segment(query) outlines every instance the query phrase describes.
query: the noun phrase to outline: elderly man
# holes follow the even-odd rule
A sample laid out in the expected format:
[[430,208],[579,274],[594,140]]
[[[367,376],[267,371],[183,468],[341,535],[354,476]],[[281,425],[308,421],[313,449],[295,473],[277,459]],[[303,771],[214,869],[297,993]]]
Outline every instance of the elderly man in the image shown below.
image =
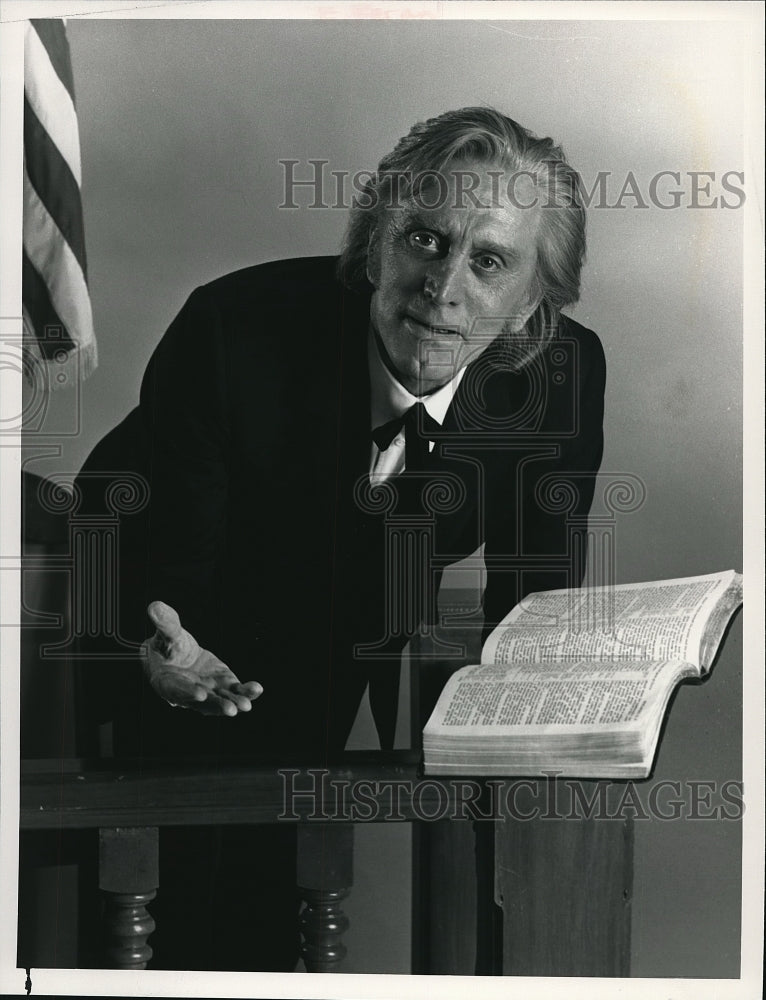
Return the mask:
[[[142,385],[140,405],[92,457],[86,469],[110,467],[115,451],[129,447],[152,489],[148,517],[122,552],[123,629],[138,638],[146,607],[157,631],[147,644],[144,681],[136,675],[115,685],[118,751],[152,756],[196,753],[218,756],[303,751],[316,755],[343,748],[367,683],[383,746],[392,745],[400,651],[421,616],[432,619],[441,570],[483,544],[488,575],[483,607],[487,629],[530,591],[579,584],[583,568],[585,527],[602,450],[604,358],[597,336],[561,314],[562,307],[577,300],[585,247],[584,214],[577,197],[578,178],[551,139],[540,139],[492,108],[465,108],[416,125],[384,161],[356,200],[341,257],[297,259],[260,265],[225,276],[194,292],[155,350]],[[227,869],[233,894],[250,877],[262,898],[269,873],[291,870],[291,848],[279,829],[260,853],[270,871],[257,873],[245,853]],[[429,543],[417,558],[392,558],[391,527],[408,520],[425,527]],[[208,836],[188,857],[247,850]],[[290,968],[293,940],[283,954],[258,967]],[[266,921],[294,923],[292,899],[281,917],[272,910]],[[243,937],[256,944],[261,930],[250,929]],[[220,864],[210,883],[225,883]],[[227,907],[211,900],[220,920]],[[555,503],[564,488],[571,503]]]

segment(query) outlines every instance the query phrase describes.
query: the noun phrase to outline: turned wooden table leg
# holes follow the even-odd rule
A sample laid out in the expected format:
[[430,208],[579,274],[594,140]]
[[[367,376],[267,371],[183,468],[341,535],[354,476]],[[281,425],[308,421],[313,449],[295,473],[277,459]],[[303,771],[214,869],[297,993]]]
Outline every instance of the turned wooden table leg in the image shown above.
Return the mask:
[[347,949],[342,942],[342,936],[348,928],[349,922],[339,903],[348,895],[349,889],[331,890],[309,890],[301,887],[301,892],[306,904],[301,914],[300,923],[303,938],[301,953],[307,972],[326,972],[335,971],[347,954]]
[[154,827],[103,829],[99,830],[99,885],[105,897],[104,932],[104,950],[107,968],[145,969],[153,955],[147,940],[155,928],[155,923],[146,907],[155,898],[159,880],[158,849],[158,829]]
[[297,872],[298,892],[306,904],[300,916],[303,939],[301,953],[307,972],[325,972],[336,971],[348,951],[341,939],[350,924],[341,907],[342,900],[347,897],[353,882],[353,826],[339,823],[305,823],[298,827]]

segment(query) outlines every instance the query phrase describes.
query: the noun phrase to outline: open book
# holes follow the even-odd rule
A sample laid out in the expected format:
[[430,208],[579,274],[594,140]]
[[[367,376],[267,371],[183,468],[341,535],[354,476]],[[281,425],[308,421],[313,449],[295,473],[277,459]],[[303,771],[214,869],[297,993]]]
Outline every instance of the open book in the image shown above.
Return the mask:
[[664,715],[671,693],[682,679],[708,673],[729,621],[742,602],[742,577],[733,571],[705,576],[607,587],[541,592],[526,597],[490,634],[482,651],[482,664],[459,669],[447,683],[423,732],[425,774],[534,776],[553,769],[568,777],[595,778],[646,777],[650,772]]

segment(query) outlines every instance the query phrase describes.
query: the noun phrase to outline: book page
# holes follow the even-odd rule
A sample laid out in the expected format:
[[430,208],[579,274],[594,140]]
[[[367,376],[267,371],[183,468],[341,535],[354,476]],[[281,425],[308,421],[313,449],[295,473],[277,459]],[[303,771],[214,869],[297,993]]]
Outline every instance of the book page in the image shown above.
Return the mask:
[[679,679],[695,674],[693,665],[671,661],[651,661],[636,663],[574,661],[555,665],[530,663],[501,666],[488,664],[463,668],[450,679],[425,730],[425,734],[454,732],[469,727],[478,735],[484,730],[521,727],[531,735],[562,727],[571,732],[585,727],[626,725],[637,723],[657,704],[664,702]]
[[730,586],[739,578],[733,571],[709,576],[607,587],[552,591],[530,595],[505,618],[489,637],[482,652],[482,661],[487,663],[540,662],[558,662],[576,659],[610,661],[673,660],[690,662],[700,667],[700,651],[706,624]]
[[723,637],[730,620],[743,601],[742,577],[738,576],[717,605],[712,615],[705,625],[701,642],[700,665],[703,671],[707,671],[714,660]]

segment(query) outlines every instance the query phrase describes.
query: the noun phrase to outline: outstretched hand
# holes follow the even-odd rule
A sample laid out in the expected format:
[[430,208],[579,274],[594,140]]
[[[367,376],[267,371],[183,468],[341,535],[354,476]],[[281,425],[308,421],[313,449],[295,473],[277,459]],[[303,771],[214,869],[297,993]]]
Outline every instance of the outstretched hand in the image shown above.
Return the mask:
[[182,627],[178,614],[174,609],[159,600],[149,605],[147,612],[156,630],[154,636],[146,640],[144,647],[144,669],[152,687],[158,695],[173,706],[193,709],[205,715],[231,716],[250,711],[253,702],[262,692],[262,686],[254,681],[241,683],[235,674],[211,652],[200,647],[194,637]]

